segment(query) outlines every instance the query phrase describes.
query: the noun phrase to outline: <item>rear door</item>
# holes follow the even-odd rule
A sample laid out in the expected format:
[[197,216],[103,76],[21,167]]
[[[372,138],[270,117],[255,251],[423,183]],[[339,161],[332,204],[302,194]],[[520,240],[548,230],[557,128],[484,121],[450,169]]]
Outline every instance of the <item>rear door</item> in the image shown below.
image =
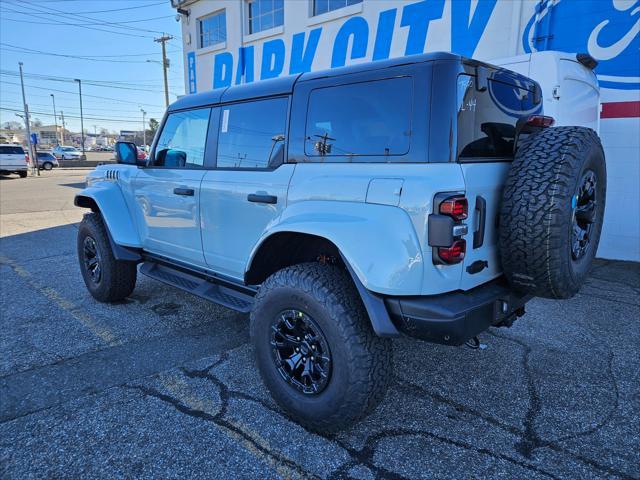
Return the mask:
[[146,251],[196,266],[204,266],[200,228],[200,186],[205,173],[207,134],[212,108],[201,108],[191,110],[174,112],[169,114],[164,124],[153,153],[153,159],[149,167],[141,168],[133,183],[133,196],[135,200],[135,213],[143,246]]
[[465,179],[466,195],[469,205],[468,232],[465,238],[467,245],[460,286],[465,291],[499,276],[501,272],[497,243],[498,239],[497,223],[503,186],[514,154],[515,124],[520,117],[542,112],[542,103],[534,104],[533,95],[534,83],[504,70],[489,71],[487,83],[479,86],[477,77],[472,74],[459,74],[457,82],[457,108],[458,114],[457,155]]
[[240,280],[244,279],[244,271],[252,250],[269,224],[280,215],[286,204],[288,186],[296,164],[286,164],[287,120],[289,108],[289,96],[240,102],[220,106],[219,128],[212,126],[212,131],[218,131],[216,168],[208,171],[203,179],[201,198],[202,220],[202,238],[205,258],[208,266],[217,272]]

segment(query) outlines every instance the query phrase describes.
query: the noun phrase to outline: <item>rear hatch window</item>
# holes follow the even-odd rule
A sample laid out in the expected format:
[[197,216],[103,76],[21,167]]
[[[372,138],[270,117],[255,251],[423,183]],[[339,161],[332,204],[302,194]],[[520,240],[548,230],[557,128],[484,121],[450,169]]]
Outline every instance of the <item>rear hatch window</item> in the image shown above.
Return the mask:
[[0,146],[0,154],[24,154],[24,151],[22,147],[16,146]]
[[512,160],[514,153],[514,145],[516,130],[516,123],[520,117],[541,113],[542,103],[534,104],[535,83],[525,78],[504,70],[496,70],[490,72],[486,87],[478,88],[476,75],[460,74],[457,80],[457,115],[458,119],[457,156],[459,161],[479,161]]

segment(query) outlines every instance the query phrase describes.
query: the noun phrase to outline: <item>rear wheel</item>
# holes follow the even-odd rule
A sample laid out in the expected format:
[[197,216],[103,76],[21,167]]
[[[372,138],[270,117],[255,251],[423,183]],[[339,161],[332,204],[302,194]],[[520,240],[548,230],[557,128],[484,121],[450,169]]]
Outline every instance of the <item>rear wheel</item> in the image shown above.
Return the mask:
[[105,226],[99,213],[93,213],[85,215],[78,229],[77,248],[80,269],[87,288],[94,298],[102,302],[111,302],[120,300],[131,294],[135,287],[137,275],[137,267],[135,263],[117,260],[113,254]]
[[499,240],[503,269],[508,280],[515,288],[538,296],[550,298],[569,298],[575,295],[586,278],[597,250],[603,221],[606,190],[606,170],[603,150],[597,135],[593,130],[581,127],[558,127],[544,130],[528,138],[519,149],[505,184],[501,209]]
[[20,178],[26,178],[28,174],[28,172],[26,171],[21,171],[19,172],[18,173]]
[[50,162],[45,162],[42,167],[43,169],[48,171],[52,170],[53,166],[54,165]]
[[347,427],[370,413],[383,398],[388,386],[392,370],[391,341],[375,335],[357,292],[346,272],[336,266],[308,263],[286,268],[277,272],[267,279],[261,287],[251,314],[251,336],[259,369],[266,386],[283,410],[302,425],[319,432],[333,432]]

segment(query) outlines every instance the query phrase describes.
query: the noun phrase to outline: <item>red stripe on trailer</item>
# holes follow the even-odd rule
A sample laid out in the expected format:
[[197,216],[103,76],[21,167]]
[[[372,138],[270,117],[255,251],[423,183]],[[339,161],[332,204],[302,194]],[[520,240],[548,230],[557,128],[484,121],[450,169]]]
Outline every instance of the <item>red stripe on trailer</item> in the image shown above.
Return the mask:
[[603,103],[600,118],[631,118],[640,117],[640,101],[629,101],[627,102],[615,102]]

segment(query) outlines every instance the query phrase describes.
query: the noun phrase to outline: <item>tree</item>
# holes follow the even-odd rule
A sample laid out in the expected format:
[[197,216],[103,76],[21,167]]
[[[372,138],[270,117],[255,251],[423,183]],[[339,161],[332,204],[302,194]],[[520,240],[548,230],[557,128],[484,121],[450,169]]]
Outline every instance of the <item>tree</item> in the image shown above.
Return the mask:
[[101,128],[100,130],[100,134],[101,136],[105,136],[109,135],[109,133],[108,129],[104,128]]
[[8,121],[4,123],[2,127],[5,129],[10,130],[23,130],[24,127],[22,123],[17,121]]
[[150,118],[149,123],[149,127],[148,134],[150,138],[154,138],[157,130],[159,126],[159,121],[154,118]]
[[35,118],[31,123],[32,123],[33,127],[42,127],[43,123],[42,122],[39,118]]

